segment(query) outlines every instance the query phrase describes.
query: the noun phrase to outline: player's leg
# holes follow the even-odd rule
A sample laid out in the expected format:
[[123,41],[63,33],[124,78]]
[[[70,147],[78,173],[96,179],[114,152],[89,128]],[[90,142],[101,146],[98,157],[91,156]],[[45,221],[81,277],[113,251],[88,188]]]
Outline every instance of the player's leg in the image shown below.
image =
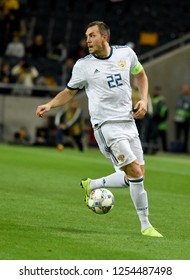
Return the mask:
[[103,187],[112,188],[124,188],[129,187],[129,184],[127,180],[126,179],[125,172],[121,171],[118,171],[106,176],[96,179],[91,179],[90,184],[90,189],[92,190]]
[[123,169],[127,175],[130,187],[130,194],[138,215],[141,223],[141,230],[143,230],[151,226],[151,225],[148,218],[148,201],[147,194],[144,188],[143,175],[139,164],[136,160],[131,163],[123,167]]
[[141,231],[143,235],[145,235],[155,237],[162,237],[162,235],[153,228],[150,222],[148,217],[149,213],[148,208],[148,198],[147,193],[144,187],[144,165],[143,154],[141,144],[139,138],[134,138],[134,139],[130,144],[131,148],[134,153],[135,157],[139,160],[135,160],[128,164],[122,167],[122,171],[123,169],[127,175],[130,187],[130,194],[138,215],[141,225]]
[[[88,199],[91,191],[95,189],[105,187],[109,188],[116,187],[120,187],[125,188],[129,186],[125,173],[125,172],[121,171],[114,163],[115,172],[111,174],[110,175],[95,179],[85,178],[81,180],[81,185],[85,192],[85,201],[88,206]],[[108,132],[112,129],[107,125],[103,127],[107,129],[102,130],[102,128],[97,128],[94,132],[95,137],[100,150],[105,157],[110,161],[113,162],[111,157],[110,156],[110,152],[108,152],[108,147],[104,144],[108,141],[104,138],[107,138]]]
[[83,189],[84,187],[85,193],[85,200],[88,205],[88,198],[92,190],[94,190],[100,188],[125,188],[129,187],[129,183],[127,179],[124,171],[116,170],[118,171],[111,174],[110,175],[95,179],[85,178],[81,180],[81,185]]
[[[123,133],[125,124],[120,128],[116,123],[115,127],[113,124],[107,124],[99,128],[95,129],[94,134],[100,150],[107,159],[112,162],[116,171],[110,175],[106,176],[96,179],[81,179],[81,185],[85,192],[85,200],[88,204],[88,197],[91,191],[95,189],[104,187],[111,188],[125,188],[129,187],[129,183],[126,175],[124,171],[123,171],[117,166],[118,162],[117,158],[123,153],[125,154],[124,159],[125,161],[128,156],[128,150],[130,150],[130,146],[127,139],[124,143],[124,146],[127,145],[121,153],[120,148],[121,144],[117,144],[123,142],[119,138],[123,139]],[[136,158],[133,154],[131,159],[131,155],[128,160],[132,161]],[[108,145],[112,145],[111,149]],[[127,134],[125,137],[127,138]],[[127,156],[126,154],[127,149]],[[122,163],[122,158],[121,161]]]
[[[124,171],[123,171],[116,166],[114,165],[115,172],[107,176],[102,177],[97,179],[91,179],[90,184],[90,188],[91,190],[103,187],[112,188],[125,188],[129,187],[129,182],[127,176]],[[143,175],[144,173],[144,165],[142,165],[140,166],[142,173]]]

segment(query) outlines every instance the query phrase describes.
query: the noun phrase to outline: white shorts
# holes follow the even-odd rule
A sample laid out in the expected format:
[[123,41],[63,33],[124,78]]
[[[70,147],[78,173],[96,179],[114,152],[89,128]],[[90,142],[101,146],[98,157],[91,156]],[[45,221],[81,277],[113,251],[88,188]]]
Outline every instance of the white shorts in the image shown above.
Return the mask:
[[138,131],[136,125],[134,121],[119,122],[106,122],[100,126],[94,126],[94,135],[97,142],[100,150],[106,158],[110,160],[114,165],[120,168],[129,164],[135,160],[139,160],[138,161],[140,165],[144,165],[144,162],[142,146],[139,138]]

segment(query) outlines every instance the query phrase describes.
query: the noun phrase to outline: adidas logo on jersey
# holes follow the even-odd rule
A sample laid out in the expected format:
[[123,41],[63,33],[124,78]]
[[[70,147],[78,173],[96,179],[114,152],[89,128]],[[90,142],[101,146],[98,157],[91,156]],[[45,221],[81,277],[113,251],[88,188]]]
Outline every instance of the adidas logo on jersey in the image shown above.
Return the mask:
[[101,72],[97,69],[93,72],[95,73],[93,74]]

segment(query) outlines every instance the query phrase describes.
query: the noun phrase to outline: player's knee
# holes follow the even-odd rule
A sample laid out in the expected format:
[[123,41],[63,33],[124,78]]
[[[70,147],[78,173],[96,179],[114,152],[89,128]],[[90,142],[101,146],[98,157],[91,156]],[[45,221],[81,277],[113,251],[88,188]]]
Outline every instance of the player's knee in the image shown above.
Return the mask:
[[126,173],[128,177],[135,178],[139,178],[143,177],[143,172],[141,167],[137,161],[134,161],[123,168],[123,172],[124,170],[125,172]]

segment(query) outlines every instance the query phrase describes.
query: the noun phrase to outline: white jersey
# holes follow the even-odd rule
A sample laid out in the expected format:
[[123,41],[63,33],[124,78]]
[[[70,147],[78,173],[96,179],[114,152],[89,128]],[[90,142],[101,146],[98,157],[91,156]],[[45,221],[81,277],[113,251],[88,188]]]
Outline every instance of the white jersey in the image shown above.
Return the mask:
[[127,46],[112,46],[111,51],[109,56],[105,58],[100,58],[90,54],[78,60],[75,64],[73,68],[72,76],[67,86],[69,89],[80,89],[84,88],[88,97],[89,107],[89,112],[92,125],[101,124],[107,121],[121,121],[132,120],[132,103],[131,96],[132,92],[130,84],[130,77],[131,71],[136,65],[140,64],[134,51]]

